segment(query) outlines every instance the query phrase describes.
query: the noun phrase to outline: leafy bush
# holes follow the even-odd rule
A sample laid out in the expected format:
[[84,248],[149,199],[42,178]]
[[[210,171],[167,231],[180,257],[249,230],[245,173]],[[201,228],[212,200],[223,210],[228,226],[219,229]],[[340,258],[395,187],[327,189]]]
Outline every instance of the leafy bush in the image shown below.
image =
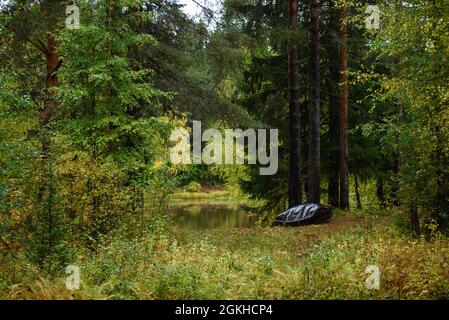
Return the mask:
[[184,265],[173,265],[166,269],[161,270],[157,278],[156,291],[156,295],[158,299],[193,299],[198,297],[197,294],[198,287],[201,279],[201,274],[195,267],[191,267]]
[[184,187],[184,190],[188,192],[199,192],[201,189],[201,184],[195,181],[190,181],[189,184]]

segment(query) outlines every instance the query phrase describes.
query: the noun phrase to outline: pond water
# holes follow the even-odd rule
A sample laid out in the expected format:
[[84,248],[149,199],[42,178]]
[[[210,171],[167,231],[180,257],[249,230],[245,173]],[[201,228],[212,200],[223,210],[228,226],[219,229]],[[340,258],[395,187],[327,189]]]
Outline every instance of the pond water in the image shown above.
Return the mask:
[[254,227],[256,222],[257,218],[241,208],[224,204],[215,204],[195,203],[197,204],[177,205],[171,206],[169,209],[169,213],[173,216],[175,224],[183,228],[196,230],[209,229],[228,229],[235,228]]

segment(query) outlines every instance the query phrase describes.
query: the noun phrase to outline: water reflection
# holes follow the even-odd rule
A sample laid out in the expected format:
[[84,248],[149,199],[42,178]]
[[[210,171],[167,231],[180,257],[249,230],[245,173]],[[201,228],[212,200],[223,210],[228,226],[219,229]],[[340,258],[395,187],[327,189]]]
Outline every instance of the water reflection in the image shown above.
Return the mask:
[[227,229],[234,228],[251,227],[255,226],[256,218],[240,208],[221,204],[191,204],[187,205],[177,205],[170,208],[169,211],[173,216],[175,223],[181,227],[195,230],[204,229]]

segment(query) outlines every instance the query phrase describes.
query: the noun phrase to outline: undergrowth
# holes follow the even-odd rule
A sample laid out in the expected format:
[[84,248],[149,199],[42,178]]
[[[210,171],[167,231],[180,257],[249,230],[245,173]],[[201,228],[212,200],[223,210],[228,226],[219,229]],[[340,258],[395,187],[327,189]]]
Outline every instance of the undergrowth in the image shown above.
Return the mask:
[[[428,240],[423,237],[416,239],[404,235],[379,218],[367,219],[339,217],[329,224],[296,228],[264,228],[202,231],[171,234],[163,233],[156,235],[150,232],[130,240],[120,236],[100,247],[94,255],[88,252],[80,253],[77,260],[71,263],[79,266],[81,271],[81,289],[72,292],[65,287],[65,275],[51,277],[41,273],[31,265],[25,263],[18,257],[14,264],[2,265],[0,272],[0,296],[8,299],[239,299],[449,299],[449,239],[435,231]],[[380,271],[380,290],[368,290],[364,282],[368,276],[365,270],[368,265],[377,265]]]

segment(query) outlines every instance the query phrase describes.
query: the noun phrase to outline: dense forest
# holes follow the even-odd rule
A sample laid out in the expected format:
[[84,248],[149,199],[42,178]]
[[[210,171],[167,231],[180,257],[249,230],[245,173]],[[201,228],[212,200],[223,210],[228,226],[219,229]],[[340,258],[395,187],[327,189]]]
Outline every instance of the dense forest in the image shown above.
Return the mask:
[[[0,299],[417,299],[449,299],[449,2],[442,0],[209,0],[147,0],[4,0],[0,2]],[[292,228],[270,226],[276,216],[287,209],[306,203],[330,205],[334,213],[329,223]],[[231,129],[241,129],[243,143],[258,135],[257,149],[249,143],[222,156],[221,137]],[[173,163],[176,131],[189,153],[182,163]],[[379,272],[379,284],[373,287],[368,282],[372,267]],[[275,172],[263,171],[276,156]],[[185,3],[198,8],[196,16],[186,11]],[[233,164],[223,161],[236,158]]]

